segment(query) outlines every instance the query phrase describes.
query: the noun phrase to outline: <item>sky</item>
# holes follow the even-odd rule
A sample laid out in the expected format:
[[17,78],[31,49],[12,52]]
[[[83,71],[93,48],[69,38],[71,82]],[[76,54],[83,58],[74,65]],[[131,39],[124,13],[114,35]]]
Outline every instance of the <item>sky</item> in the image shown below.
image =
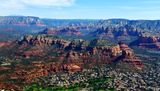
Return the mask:
[[0,16],[10,16],[8,15],[17,16],[36,16],[42,18],[65,19],[107,19],[116,18],[135,19],[144,19],[151,20],[160,19],[160,0],[0,0]]

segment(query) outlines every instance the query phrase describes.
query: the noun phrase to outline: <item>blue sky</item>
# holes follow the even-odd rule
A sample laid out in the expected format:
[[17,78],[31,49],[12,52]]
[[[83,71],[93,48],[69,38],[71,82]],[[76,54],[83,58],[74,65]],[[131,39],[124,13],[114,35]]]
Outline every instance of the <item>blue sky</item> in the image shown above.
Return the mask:
[[104,19],[117,18],[136,19],[160,19],[160,0],[0,0],[0,16],[13,15],[33,16],[37,16],[43,18],[48,18],[67,19]]

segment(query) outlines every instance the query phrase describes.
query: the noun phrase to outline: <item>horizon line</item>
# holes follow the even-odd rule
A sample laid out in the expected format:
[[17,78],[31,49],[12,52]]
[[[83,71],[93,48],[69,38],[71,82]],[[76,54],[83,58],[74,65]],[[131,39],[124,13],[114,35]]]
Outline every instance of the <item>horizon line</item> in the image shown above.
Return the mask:
[[114,17],[116,18],[112,17],[114,18],[55,18],[47,17],[43,17],[31,15],[5,15],[1,16],[0,14],[0,17],[36,17],[42,19],[53,19],[57,20],[55,19],[60,20],[111,20],[115,19],[119,20],[117,19],[122,20],[147,20],[151,21],[154,20],[152,21],[156,20],[160,20],[160,19],[139,19],[141,18],[137,19],[133,19],[129,18],[131,19],[127,18],[122,18],[118,17],[120,18]]

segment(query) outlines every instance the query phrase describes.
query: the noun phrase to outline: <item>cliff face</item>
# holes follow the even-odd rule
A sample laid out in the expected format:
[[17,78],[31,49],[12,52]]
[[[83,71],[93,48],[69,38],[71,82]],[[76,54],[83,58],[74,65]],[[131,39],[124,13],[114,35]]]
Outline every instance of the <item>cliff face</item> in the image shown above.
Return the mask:
[[51,45],[53,43],[53,39],[45,36],[46,35],[31,36],[33,35],[27,35],[26,37],[25,35],[21,41],[19,41],[19,44],[26,44],[33,45],[40,46],[43,45],[41,46],[46,45]]
[[0,17],[0,24],[7,24],[5,25],[12,24],[16,24],[25,25],[23,24],[30,25],[39,25],[56,26],[71,26],[75,27],[80,28],[80,27],[85,29],[89,28],[89,29],[101,27],[106,27],[111,26],[116,28],[117,27],[126,27],[128,30],[130,26],[135,29],[148,31],[152,30],[150,31],[158,31],[160,29],[159,25],[160,27],[160,21],[158,20],[134,20],[120,19],[116,19],[100,20],[75,20],[67,19],[69,20],[65,19],[41,19],[37,17],[29,16],[2,16],[4,17]]
[[[160,21],[151,21],[143,20],[145,21],[138,20],[132,21],[134,20],[117,19],[109,19],[111,20],[98,21],[100,22],[96,25],[99,26],[97,30],[93,32],[90,33],[90,35],[96,36],[103,39],[116,40],[120,41],[124,41],[128,43],[132,42],[136,39],[142,36],[159,36],[160,32],[159,34],[160,26],[159,28]],[[153,41],[151,40],[150,40],[148,41]]]
[[64,36],[65,35],[70,36],[77,35],[75,36],[80,36],[81,34],[82,33],[78,31],[79,29],[71,27],[66,27],[68,28],[47,28],[43,31],[39,33],[41,34],[45,34],[58,35],[63,35]]
[[[41,19],[37,17],[33,17],[17,16],[6,16],[4,17],[0,17],[0,29],[1,33],[4,32],[3,34],[0,34],[2,39],[4,38],[8,38],[10,39],[14,38],[15,39],[27,33],[38,32],[40,32],[42,34],[60,35],[65,36],[73,36],[71,35],[78,36],[85,35],[84,38],[87,36],[87,38],[93,37],[97,37],[103,39],[108,39],[112,41],[125,41],[127,44],[133,41],[137,38],[145,34],[146,35],[150,35],[154,36],[155,35],[159,36],[158,30],[159,31],[160,30],[159,23],[160,25],[160,21],[158,20],[153,21],[145,20],[131,20],[119,19],[99,20],[70,20],[46,19]],[[46,27],[38,27],[41,26],[45,26],[46,24]],[[50,28],[52,26],[55,28]],[[17,26],[12,26],[12,25],[16,25]],[[42,30],[45,30],[41,32],[40,31]],[[9,36],[13,36],[12,38]],[[49,28],[45,28],[48,27],[50,27]]]
[[115,41],[116,40],[121,41],[125,40],[124,41],[128,40],[132,41],[132,37],[137,37],[141,35],[142,33],[143,32],[130,26],[109,26],[107,27],[98,28],[96,31],[90,33],[90,35],[96,36],[102,39],[107,39],[111,40],[111,39]]
[[133,30],[129,28],[133,28],[138,30],[151,31],[159,31],[160,27],[160,21],[158,20],[134,20],[120,19],[110,19],[108,20],[100,20],[98,24],[97,25],[97,26],[101,26],[100,25],[104,27],[112,26],[113,27],[126,27],[128,31],[129,30]]
[[111,51],[113,56],[117,56],[118,54],[122,52],[120,46],[118,45],[113,47],[112,47]]
[[[106,44],[108,44],[111,42],[106,42],[102,40],[87,41],[83,40],[68,40],[56,38],[52,36],[46,35],[38,35],[32,36],[34,35],[27,35],[29,36],[24,36],[22,39],[17,42],[16,47],[14,50],[11,48],[13,54],[10,54],[16,58],[23,59],[19,61],[22,62],[24,61],[28,64],[23,64],[15,65],[13,73],[8,73],[10,74],[6,76],[12,79],[20,80],[26,83],[30,83],[31,82],[36,78],[47,76],[51,73],[58,72],[67,72],[72,73],[82,71],[85,69],[91,69],[97,66],[101,67],[105,65],[109,65],[109,66],[113,64],[118,65],[118,63],[124,63],[137,69],[142,69],[143,65],[141,61],[138,57],[136,57],[133,50],[127,45],[123,43],[121,43],[114,45],[107,46]],[[91,44],[95,44],[94,43],[96,44],[91,46]]]
[[40,19],[41,18],[35,17],[31,17],[27,16],[29,17],[21,16],[3,16],[5,17],[0,17],[0,24],[3,25],[33,25],[40,26],[44,26],[44,25]]
[[135,56],[134,51],[126,45],[125,44],[121,44],[122,54],[122,56],[121,56],[123,59],[123,61],[128,63],[131,64],[138,69],[142,69],[144,66],[142,62],[139,58]]
[[66,57],[67,57],[68,61],[66,62],[70,63],[74,63],[80,66],[80,65],[84,64],[88,64],[88,63],[93,66],[93,65],[98,64],[109,64],[114,62],[115,61],[120,61],[128,63],[136,68],[140,69],[143,68],[143,64],[140,59],[135,56],[134,51],[125,44],[121,43],[118,45],[110,47],[104,46],[98,47],[94,47],[86,51],[89,51],[86,53],[82,53],[72,52],[68,53]]
[[155,43],[159,42],[159,38],[154,36],[151,36],[147,37],[140,37],[139,40],[140,43]]
[[118,24],[116,24],[112,26],[104,27],[100,28],[95,31],[91,33],[91,35],[99,37],[101,39],[107,39],[113,41],[122,41],[126,43],[129,43],[132,47],[132,45],[146,48],[155,49],[159,50],[160,48],[160,42],[159,44],[160,40],[159,35],[160,33],[158,32],[146,30],[138,28],[135,26],[130,26],[132,25],[128,26],[129,25],[122,26],[118,26],[119,22]]
[[[61,62],[63,63],[60,63],[63,67],[64,70],[76,70],[74,67],[80,68],[78,70],[82,69],[84,65],[87,65],[91,67],[95,67],[93,66],[96,65],[109,64],[115,61],[125,60],[127,59],[132,65],[136,66],[138,65],[133,64],[133,62],[135,58],[137,59],[139,58],[136,58],[132,49],[130,48],[125,44],[121,43],[117,45],[107,46],[101,44],[100,42],[96,42],[96,43],[100,43],[100,46],[98,46],[98,44],[90,46],[90,44],[83,40],[75,41],[67,41],[63,39],[61,39],[45,36],[47,35],[40,35],[34,36],[28,35],[30,36],[25,36],[20,42],[19,40],[20,48],[21,50],[26,47],[28,46],[32,47],[26,51],[22,51],[23,56],[27,58],[29,58],[32,56],[38,56],[42,57],[45,56],[48,51],[46,50],[48,49],[52,49],[53,45],[54,47],[53,51],[63,53],[57,58],[61,59]],[[91,41],[91,44],[93,44],[93,41]],[[105,41],[100,41],[103,42]],[[60,69],[62,68],[57,68]],[[107,43],[109,43],[108,41]],[[121,59],[118,59],[119,58]],[[119,60],[116,60],[117,59]],[[73,66],[73,69],[72,67]]]
[[160,38],[159,37],[151,36],[142,36],[140,37],[135,41],[132,43],[130,44],[132,45],[136,45],[140,47],[153,49],[160,50]]

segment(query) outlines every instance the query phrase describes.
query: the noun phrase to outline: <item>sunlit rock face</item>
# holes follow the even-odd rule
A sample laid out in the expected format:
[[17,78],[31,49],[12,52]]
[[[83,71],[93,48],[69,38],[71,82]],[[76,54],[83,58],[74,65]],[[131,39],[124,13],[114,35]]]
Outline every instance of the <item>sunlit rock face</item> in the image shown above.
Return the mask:
[[[60,59],[64,62],[60,63],[64,70],[70,70],[71,72],[72,68],[72,65],[75,65],[78,67],[83,68],[83,64],[90,65],[91,68],[98,64],[108,64],[113,63],[116,59],[116,61],[120,61],[121,60],[125,62],[128,62],[133,65],[137,66],[133,61],[139,62],[139,64],[141,63],[139,59],[137,58],[136,57],[133,50],[127,45],[123,43],[120,43],[116,45],[107,46],[103,45],[105,41],[99,40],[97,40],[91,41],[91,44],[95,44],[96,45],[89,46],[90,43],[87,43],[87,42],[83,40],[71,41],[67,41],[63,39],[61,39],[45,36],[47,35],[40,35],[34,36],[30,35],[26,36],[20,41],[19,40],[20,47],[24,48],[25,47],[29,46],[32,47],[28,50],[23,52],[22,51],[23,57],[28,58],[35,56],[43,57],[47,53],[46,49],[52,48],[55,44],[56,46],[53,50],[57,49],[63,53],[63,55],[59,56],[59,60]],[[73,66],[73,71],[74,69],[74,67],[76,66]],[[62,68],[57,68],[60,69]],[[107,43],[109,43],[108,41]],[[68,68],[70,69],[67,69]]]

